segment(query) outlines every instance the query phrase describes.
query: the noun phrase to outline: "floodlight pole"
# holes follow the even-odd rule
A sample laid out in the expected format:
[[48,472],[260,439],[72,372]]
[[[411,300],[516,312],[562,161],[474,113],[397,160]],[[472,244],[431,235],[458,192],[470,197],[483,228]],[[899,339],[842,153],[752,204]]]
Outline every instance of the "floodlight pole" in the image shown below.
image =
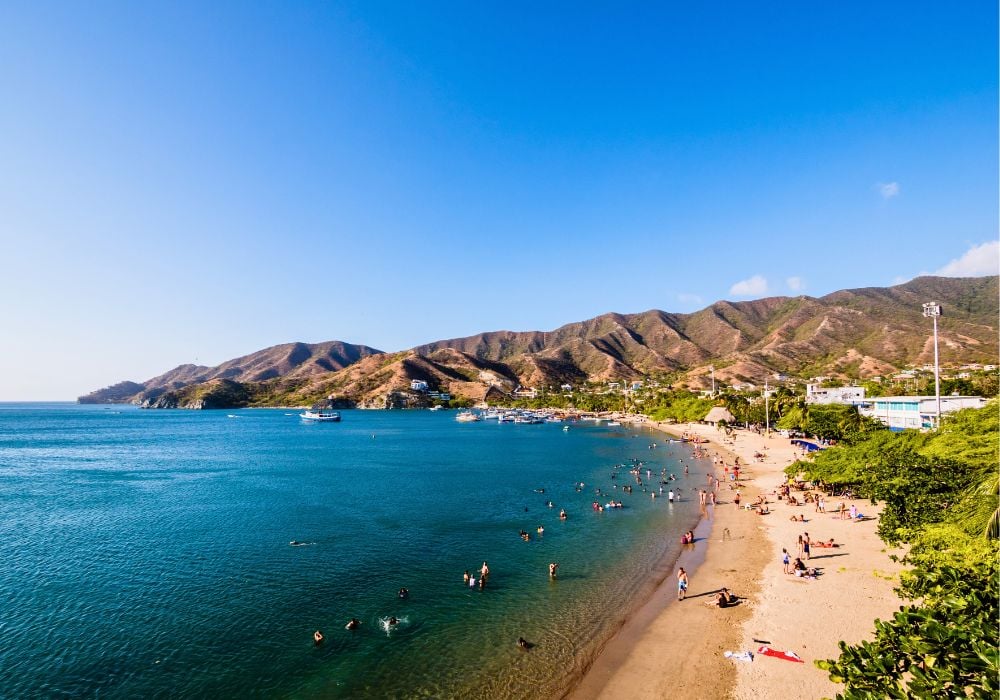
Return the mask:
[[941,408],[940,383],[937,319],[941,314],[941,306],[935,302],[923,303],[923,316],[933,318],[934,356],[935,396],[936,400],[936,428],[940,430],[941,420]]
[[765,380],[764,394],[765,400],[765,407],[766,429],[766,437],[770,438],[769,437],[770,433],[769,420],[769,396],[768,383],[766,379]]

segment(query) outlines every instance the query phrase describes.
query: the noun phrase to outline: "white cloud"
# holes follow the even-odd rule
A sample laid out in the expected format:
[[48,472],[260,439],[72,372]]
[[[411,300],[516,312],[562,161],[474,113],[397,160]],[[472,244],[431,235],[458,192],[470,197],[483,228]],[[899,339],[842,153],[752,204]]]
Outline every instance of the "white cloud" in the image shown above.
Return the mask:
[[952,260],[933,274],[949,277],[976,277],[992,275],[997,275],[1000,270],[1000,241],[990,241],[971,248],[959,258]]
[[703,304],[704,302],[703,298],[697,294],[687,293],[678,293],[677,296],[678,301],[685,304]]
[[888,183],[877,183],[875,187],[883,199],[887,200],[899,195],[900,193],[900,187],[898,182],[893,181]]
[[751,277],[733,284],[730,290],[730,294],[741,296],[760,296],[768,293],[768,282],[762,275],[755,275]]
[[800,277],[796,276],[793,276],[786,279],[786,284],[789,289],[793,291],[801,291],[805,286],[804,280]]

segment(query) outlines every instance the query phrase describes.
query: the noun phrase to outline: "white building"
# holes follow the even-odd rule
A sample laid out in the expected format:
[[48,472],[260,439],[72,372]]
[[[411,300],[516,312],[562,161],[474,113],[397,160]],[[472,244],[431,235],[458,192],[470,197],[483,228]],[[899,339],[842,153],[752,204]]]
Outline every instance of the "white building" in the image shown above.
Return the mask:
[[[936,411],[936,401],[934,396],[896,396],[894,397],[875,397],[868,400],[858,411],[862,415],[875,418],[881,421],[891,429],[897,430],[906,429],[930,429],[934,427]],[[967,408],[980,408],[986,404],[986,398],[974,396],[941,396],[941,415]]]
[[537,389],[533,388],[527,388],[527,389],[519,387],[514,393],[514,396],[518,398],[523,398],[532,399],[536,398],[538,394]]
[[415,380],[411,380],[411,390],[415,391],[424,392],[428,391],[428,384],[426,381],[413,379]]
[[562,384],[560,387],[561,391],[565,393],[568,392],[572,392],[573,388],[572,384]]
[[856,405],[865,401],[865,387],[822,387],[818,384],[806,384],[806,404],[835,404]]

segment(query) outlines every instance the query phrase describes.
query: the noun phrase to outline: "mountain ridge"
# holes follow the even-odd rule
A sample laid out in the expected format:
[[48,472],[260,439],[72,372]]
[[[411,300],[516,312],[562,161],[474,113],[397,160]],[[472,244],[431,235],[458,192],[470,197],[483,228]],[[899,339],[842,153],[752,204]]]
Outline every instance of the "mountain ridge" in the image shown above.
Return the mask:
[[[434,341],[395,353],[333,341],[318,344],[288,343],[237,358],[212,368],[184,364],[141,384],[124,382],[81,397],[81,401],[123,400],[149,405],[185,405],[176,392],[214,380],[227,380],[248,385],[249,405],[273,405],[273,401],[307,403],[331,395],[346,405],[379,406],[420,405],[424,398],[409,390],[411,380],[426,381],[431,388],[480,401],[491,389],[508,393],[520,386],[554,386],[671,374],[679,383],[698,388],[706,386],[708,365],[714,365],[717,381],[746,381],[775,373],[873,376],[932,359],[929,321],[922,316],[922,302],[934,300],[946,307],[939,326],[941,362],[996,362],[998,357],[998,277],[976,278],[919,277],[901,285],[840,290],[823,296],[768,297],[749,301],[721,300],[686,315],[654,309],[632,314],[611,312],[546,331],[489,331],[468,336]],[[225,396],[240,394],[229,386]]]

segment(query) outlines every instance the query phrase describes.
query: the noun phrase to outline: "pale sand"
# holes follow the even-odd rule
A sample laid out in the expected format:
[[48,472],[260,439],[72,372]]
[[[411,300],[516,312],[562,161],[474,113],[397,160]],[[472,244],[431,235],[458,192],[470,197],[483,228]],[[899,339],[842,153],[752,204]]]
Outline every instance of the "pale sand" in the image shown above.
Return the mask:
[[[676,596],[675,577],[671,577],[609,643],[570,697],[603,699],[688,697],[692,698],[833,697],[840,688],[812,663],[815,658],[836,658],[840,639],[855,643],[871,636],[874,618],[889,618],[901,603],[893,592],[900,566],[890,560],[875,532],[877,520],[855,523],[840,520],[833,514],[816,514],[812,504],[795,507],[769,496],[771,515],[763,516],[732,506],[730,489],[720,486],[719,503],[697,534],[710,530],[708,551],[700,540],[693,553],[685,552],[677,564],[691,570],[703,554],[704,561],[692,575],[688,601],[665,603]],[[709,452],[733,452],[746,464],[743,503],[752,502],[761,490],[767,494],[784,481],[783,469],[798,457],[789,440],[738,431],[731,442],[712,426],[698,425],[657,426],[674,433],[689,432],[710,439]],[[807,531],[814,541],[832,538],[845,546],[833,549],[814,549],[811,564],[823,570],[818,580],[808,581],[784,574],[780,557],[784,546],[795,559],[797,536]],[[806,661],[802,664],[757,655],[752,663],[728,660],[723,651],[756,651],[760,644],[755,639],[768,641],[773,648],[793,651]],[[719,610],[702,604],[723,585],[744,600],[736,608]],[[766,452],[768,457],[762,464],[752,460],[754,452]],[[805,514],[807,523],[790,522],[791,514]],[[859,511],[867,514],[874,509],[858,500]],[[833,510],[840,500],[828,499],[827,510]],[[729,530],[733,539],[722,540],[724,528]]]

